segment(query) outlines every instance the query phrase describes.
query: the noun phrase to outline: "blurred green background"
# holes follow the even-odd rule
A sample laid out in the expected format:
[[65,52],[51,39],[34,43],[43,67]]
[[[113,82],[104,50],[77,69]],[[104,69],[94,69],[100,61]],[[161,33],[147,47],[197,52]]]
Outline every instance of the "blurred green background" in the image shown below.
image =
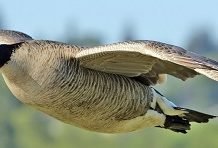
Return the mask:
[[[206,1],[189,0],[179,1],[167,0],[163,1],[159,0],[149,1],[138,0],[132,1],[117,1],[113,0],[109,1],[102,1],[98,0],[88,1],[83,0],[79,1],[72,1],[66,0],[58,1],[42,0],[34,1],[22,0],[16,1],[0,0],[0,28],[16,30],[24,32],[38,39],[43,39],[56,40],[84,46],[91,46],[127,40],[142,39],[146,39],[157,40],[181,46],[187,49],[212,58],[218,61],[218,21],[217,17],[218,11],[217,7],[218,2],[210,0]],[[113,135],[96,133],[87,131],[65,124],[19,102],[9,91],[2,78],[0,78],[0,148],[46,148],[50,147],[55,148],[116,148],[120,147],[133,148],[143,147],[154,148],[158,148],[162,147],[173,148],[195,147],[202,148],[218,148],[218,120],[216,119],[207,124],[193,124],[190,132],[186,135],[174,133],[163,129],[152,128],[125,134],[119,134]],[[174,102],[181,106],[213,114],[218,115],[218,83],[202,76],[199,76],[194,79],[183,82],[172,77],[169,77],[169,81],[165,84],[161,86],[156,86],[159,90]]]

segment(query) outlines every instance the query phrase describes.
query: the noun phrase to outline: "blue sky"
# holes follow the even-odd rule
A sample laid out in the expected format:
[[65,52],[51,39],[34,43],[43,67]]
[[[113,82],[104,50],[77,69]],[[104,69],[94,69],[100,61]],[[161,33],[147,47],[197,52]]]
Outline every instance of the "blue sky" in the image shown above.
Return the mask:
[[[218,41],[218,16],[217,18],[218,10],[218,1],[214,0],[183,0],[179,1],[173,0],[152,0],[148,1],[144,0],[110,0],[106,1],[100,0],[77,0],[79,1],[71,0],[62,0],[58,1],[52,0],[39,0],[35,1],[25,0],[0,0],[0,13],[3,13],[6,28],[9,29],[18,30],[26,33],[36,38],[39,38],[53,40],[59,40],[68,33],[72,35],[78,35],[77,32],[86,33],[96,33],[103,36],[103,41],[106,43],[110,43],[120,41],[124,30],[123,26],[127,23],[134,26],[135,36],[136,39],[146,39],[157,40],[183,46],[186,39],[193,32],[194,32],[202,27],[206,27],[213,33],[213,37]],[[66,32],[64,28],[68,26],[72,28],[72,32]]]

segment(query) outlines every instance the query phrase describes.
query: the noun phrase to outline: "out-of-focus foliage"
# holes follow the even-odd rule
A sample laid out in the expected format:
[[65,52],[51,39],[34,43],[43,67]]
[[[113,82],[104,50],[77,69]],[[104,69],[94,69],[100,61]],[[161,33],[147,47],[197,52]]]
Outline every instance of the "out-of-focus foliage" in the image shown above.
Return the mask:
[[1,10],[0,11],[0,30],[3,26],[3,20]]
[[81,33],[78,28],[77,26],[71,24],[71,23],[67,23],[69,24],[67,25],[63,36],[61,40],[62,40],[67,43],[71,44],[78,45],[86,47],[90,47],[98,45],[100,45],[102,41],[102,37],[96,33],[91,31],[92,32]]
[[218,47],[214,40],[213,39],[212,33],[209,29],[205,28],[199,28],[201,29],[196,30],[194,34],[192,34],[191,38],[188,42],[188,49],[189,49],[195,52],[204,53],[208,53],[216,51],[218,51]]
[[[201,148],[214,148],[218,147],[218,124],[216,119],[208,124],[194,124],[191,131],[186,135],[174,133],[163,129],[154,128],[150,129],[144,129],[140,131],[124,134],[111,135],[107,134],[102,134],[86,131],[63,123],[19,102],[10,92],[5,84],[2,78],[0,80],[0,148],[45,148],[49,147],[56,148],[83,148],[87,147],[92,148],[121,148],[119,147],[134,148],[140,147],[157,148],[163,147],[172,148],[194,147]],[[218,87],[218,83],[203,77],[198,77],[194,80],[189,80],[185,83],[170,76],[170,81],[166,84],[159,87],[164,95],[165,93],[167,97],[181,105],[191,108],[218,114],[218,95],[217,91]],[[209,34],[199,31],[190,40],[187,46],[191,50],[195,50],[196,46],[207,55],[213,55],[214,57],[218,57],[217,50],[217,46],[212,41],[208,39]],[[64,40],[67,42],[86,46],[91,45],[97,45],[101,43],[101,37],[92,35],[85,36],[85,35],[78,38],[75,36],[69,36]],[[123,39],[133,39],[133,32],[127,32],[132,29],[127,27]],[[68,35],[71,34],[69,30]]]

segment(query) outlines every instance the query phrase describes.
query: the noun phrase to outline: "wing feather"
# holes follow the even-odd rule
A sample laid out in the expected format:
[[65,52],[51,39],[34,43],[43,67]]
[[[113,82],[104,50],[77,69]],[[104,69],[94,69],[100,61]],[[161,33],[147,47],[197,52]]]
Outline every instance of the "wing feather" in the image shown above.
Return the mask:
[[33,38],[28,35],[21,32],[8,30],[0,30],[0,44],[13,44],[29,40],[33,40],[31,39]]
[[134,77],[141,76],[147,78],[154,79],[155,77],[157,81],[160,74],[169,74],[174,76],[183,80],[194,77],[195,75],[202,74],[218,82],[218,62],[202,56],[195,54],[177,46],[167,44],[155,41],[128,41],[130,42],[125,42],[96,47],[90,48],[85,49],[76,54],[76,58],[80,60],[81,65],[88,68],[110,73],[121,74],[130,77]]

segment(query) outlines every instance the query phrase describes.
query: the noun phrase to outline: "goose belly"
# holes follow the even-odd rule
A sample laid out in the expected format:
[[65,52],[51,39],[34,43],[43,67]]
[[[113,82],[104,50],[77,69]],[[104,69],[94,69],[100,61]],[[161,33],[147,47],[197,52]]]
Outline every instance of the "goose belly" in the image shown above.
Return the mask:
[[[123,125],[128,125],[128,121],[136,118],[140,121],[137,117],[144,116],[149,108],[150,103],[152,99],[153,95],[150,87],[146,86],[135,81],[129,78],[117,75],[107,74],[99,72],[91,71],[85,71],[84,73],[76,77],[75,75],[73,82],[65,76],[66,80],[62,82],[55,81],[53,85],[57,87],[48,87],[48,90],[44,90],[44,95],[40,98],[44,98],[46,106],[38,106],[37,108],[42,111],[62,121],[76,126],[95,131],[106,132],[123,131],[128,130]],[[129,128],[130,131],[141,126],[139,121],[133,129]],[[144,117],[143,120],[144,123]]]
[[22,79],[23,82],[14,82],[11,78],[16,78],[16,76],[11,76],[9,80],[5,76],[5,80],[12,92],[19,100],[36,108],[43,112],[64,122],[70,124],[93,131],[104,132],[120,132],[131,131],[140,128],[143,124],[145,120],[144,116],[148,110],[153,96],[151,88],[135,81],[127,77],[84,69],[80,69],[77,73],[72,72],[58,73],[54,75],[47,73],[49,77],[43,79],[47,81],[37,81],[38,76],[34,79],[30,77],[25,77],[27,80]]

